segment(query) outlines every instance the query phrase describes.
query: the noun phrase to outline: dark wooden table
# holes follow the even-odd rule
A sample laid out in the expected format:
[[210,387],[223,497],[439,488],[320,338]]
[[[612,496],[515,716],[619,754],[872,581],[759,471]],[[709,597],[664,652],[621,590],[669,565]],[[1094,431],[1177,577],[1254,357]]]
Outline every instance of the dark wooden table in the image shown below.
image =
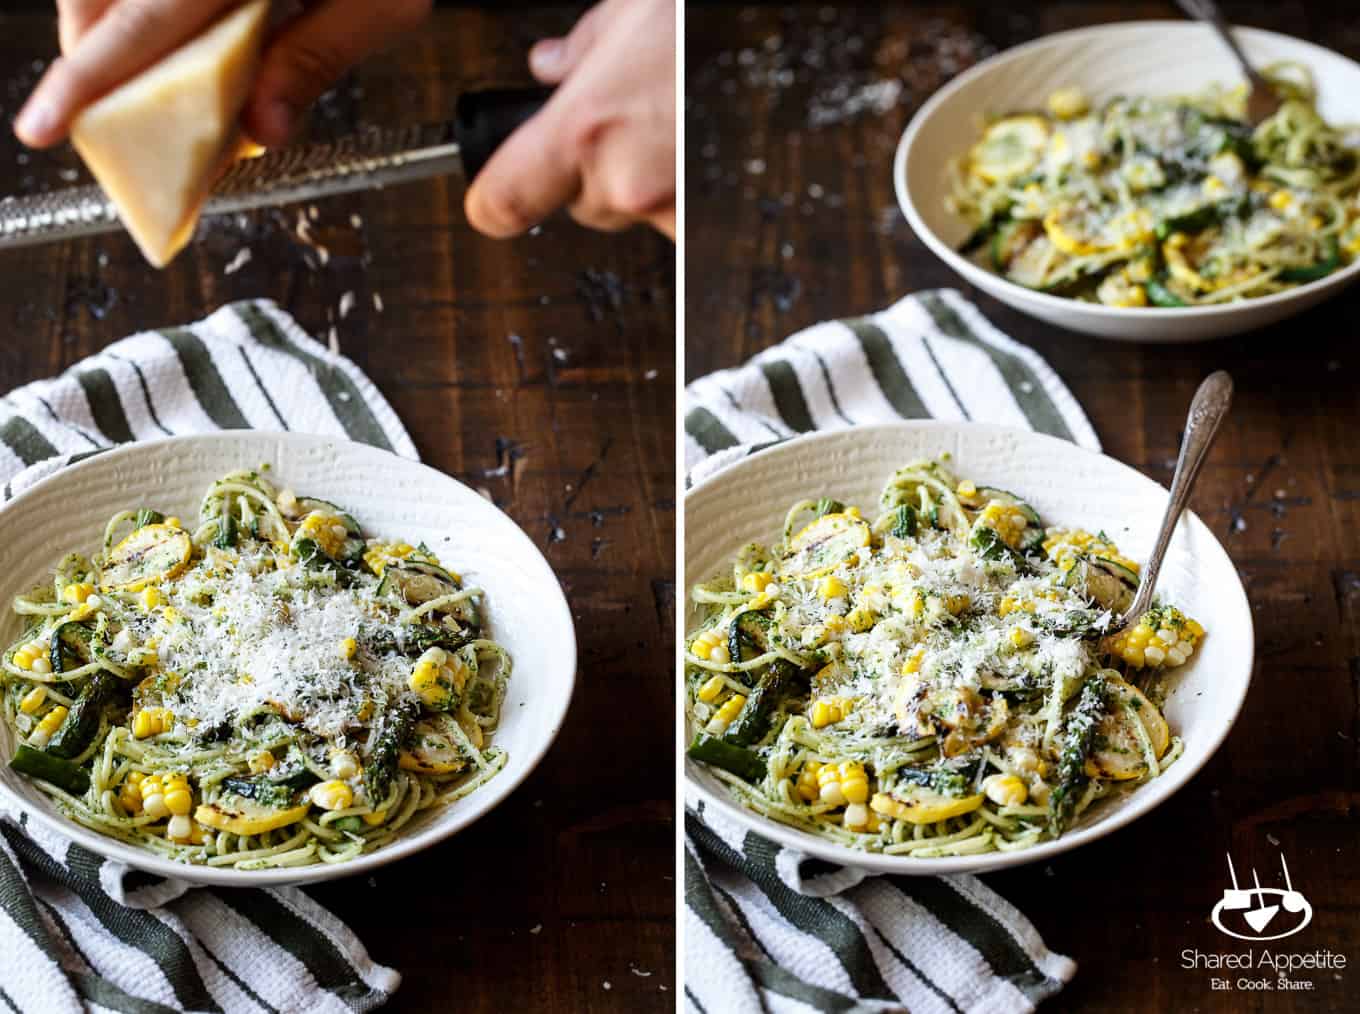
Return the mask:
[[[674,999],[674,787],[671,751],[674,572],[674,254],[670,243],[641,230],[617,236],[591,235],[562,217],[526,239],[505,243],[480,238],[464,221],[459,183],[439,181],[318,203],[309,245],[297,235],[297,207],[205,224],[195,244],[162,274],[147,269],[128,237],[118,235],[0,254],[0,390],[50,375],[131,331],[197,319],[228,300],[273,297],[323,342],[330,333],[394,404],[426,462],[487,493],[536,539],[565,586],[581,642],[578,684],[570,715],[554,747],[532,776],[498,810],[448,842],[376,873],[316,887],[311,893],[355,928],[376,959],[400,969],[405,982],[388,1009],[395,1011],[630,1011],[671,1009]],[[443,116],[463,88],[525,83],[524,56],[533,39],[569,28],[580,7],[560,6],[513,11],[441,10],[415,41],[364,66],[320,106],[313,126],[318,135],[341,133],[362,122],[406,122]],[[0,14],[0,109],[7,124],[33,79],[32,61],[48,58],[55,44],[50,14]],[[0,129],[0,194],[56,185],[78,164],[69,151],[27,155]],[[246,248],[252,259],[230,275],[224,270]],[[354,310],[340,319],[344,293],[354,293]]]
[[[1167,483],[1186,406],[1198,381],[1214,368],[1229,368],[1237,383],[1236,407],[1202,476],[1193,506],[1227,547],[1246,584],[1256,622],[1256,669],[1245,710],[1228,741],[1204,771],[1154,815],[1053,862],[984,878],[1031,917],[1050,946],[1078,960],[1078,978],[1046,1010],[1209,1012],[1356,1010],[1360,919],[1360,473],[1359,290],[1286,323],[1239,339],[1181,347],[1132,346],[1060,333],[965,288],[1000,329],[1036,348],[1072,388],[1110,454]],[[883,308],[908,291],[962,282],[919,243],[896,207],[891,180],[892,151],[911,113],[934,89],[981,56],[1049,32],[1113,20],[1176,16],[1170,4],[1067,3],[990,5],[957,2],[919,7],[896,4],[695,7],[688,15],[686,365],[689,378],[738,362],[809,323]],[[1282,952],[1340,951],[1352,964],[1342,975],[1314,972],[1314,993],[1210,992],[1208,972],[1181,969],[1181,950],[1238,951],[1207,922],[1225,881],[1224,855],[1230,848],[1241,869],[1277,870],[1280,849],[1316,911],[1311,928],[1275,946]],[[1360,18],[1344,4],[1224,3],[1233,20],[1301,35],[1360,58]],[[849,113],[845,99],[888,79],[902,82],[901,97],[886,110]]]

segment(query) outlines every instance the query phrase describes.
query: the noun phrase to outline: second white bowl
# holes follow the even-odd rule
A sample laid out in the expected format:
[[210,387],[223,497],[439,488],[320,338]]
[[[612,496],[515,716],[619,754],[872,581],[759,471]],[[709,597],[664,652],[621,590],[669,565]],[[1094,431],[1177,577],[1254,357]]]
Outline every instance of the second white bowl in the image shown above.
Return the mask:
[[[1236,84],[1243,78],[1227,50],[1207,26],[1188,22],[1150,21],[1107,25],[1055,34],[1001,53],[956,78],[922,106],[901,137],[894,164],[894,183],[899,203],[914,231],[930,249],[973,285],[1017,309],[1062,328],[1096,336],[1143,342],[1180,342],[1218,338],[1270,324],[1317,304],[1360,277],[1360,260],[1320,280],[1289,291],[1236,303],[1174,309],[1109,307],[1046,294],[1010,282],[956,252],[970,230],[966,223],[946,209],[948,163],[970,148],[986,116],[1042,107],[1047,96],[1059,87],[1076,85],[1098,103],[1121,94],[1171,95],[1198,92],[1215,83]],[[1332,124],[1360,121],[1360,65],[1320,46],[1270,31],[1240,28],[1234,34],[1255,66],[1286,60],[1307,65],[1317,85],[1319,112]]]

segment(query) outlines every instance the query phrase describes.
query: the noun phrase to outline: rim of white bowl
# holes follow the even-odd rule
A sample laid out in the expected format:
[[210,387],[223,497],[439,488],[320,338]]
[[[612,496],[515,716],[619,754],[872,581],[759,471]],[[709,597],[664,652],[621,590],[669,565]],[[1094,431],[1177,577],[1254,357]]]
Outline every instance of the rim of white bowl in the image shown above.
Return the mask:
[[[1246,675],[1226,721],[1211,735],[1208,747],[1198,763],[1179,762],[1146,785],[1153,790],[1107,814],[1052,841],[1008,852],[990,852],[977,855],[922,859],[860,851],[832,843],[780,823],[736,803],[725,794],[714,792],[693,776],[695,762],[685,756],[685,783],[710,807],[760,835],[788,847],[844,866],[905,875],[934,875],[988,872],[1049,859],[1115,832],[1169,800],[1215,756],[1239,718],[1252,682],[1255,659],[1255,629],[1249,601],[1239,577],[1234,589],[1246,625],[1247,641]],[[934,420],[918,420],[853,427],[859,431],[919,429],[969,429],[1000,434],[1018,434],[1059,445],[1065,453],[1102,459],[1151,483],[1169,498],[1169,491],[1143,473],[1103,453],[1087,450],[1060,438],[1007,426]],[[806,434],[754,453],[698,483],[686,493],[686,500],[713,484],[726,482],[747,460],[790,452],[793,447],[844,436],[845,428]],[[1234,573],[1238,571],[1217,537],[1193,511],[1185,511],[1181,523],[1188,518],[1199,525]],[[679,716],[682,741],[689,721],[683,712]]]
[[[942,104],[977,78],[1000,66],[1026,59],[1034,52],[1059,43],[1079,42],[1082,38],[1143,29],[1185,32],[1212,32],[1211,27],[1196,22],[1156,19],[1103,24],[1054,33],[1009,48],[972,67],[935,92],[914,115],[900,138],[893,162],[893,183],[898,203],[914,232],[936,255],[967,280],[985,290],[984,278],[1044,307],[1072,311],[1076,301],[1022,286],[975,264],[944,241],[925,223],[912,198],[906,172],[908,156],[919,132]],[[1184,307],[1112,307],[1101,304],[1076,304],[1082,312],[1114,319],[1146,319],[1151,315],[1163,319],[1190,319],[1232,314],[1252,308],[1285,304],[1306,293],[1311,295],[1344,285],[1360,274],[1360,258],[1347,266],[1319,280],[1285,291],[1234,303]],[[1270,30],[1233,25],[1234,33],[1244,37],[1280,40],[1350,64],[1360,76],[1360,63],[1318,44]]]
[[577,647],[575,625],[560,581],[534,542],[509,515],[456,479],[428,465],[373,446],[335,437],[293,432],[255,429],[179,436],[122,444],[62,468],[0,506],[0,526],[9,509],[51,484],[89,468],[100,467],[114,457],[135,456],[160,446],[204,442],[229,443],[253,437],[301,446],[331,445],[341,453],[391,457],[408,467],[428,473],[432,480],[452,483],[501,517],[554,579],[541,607],[558,613],[570,635],[563,647],[565,690],[550,722],[551,732],[528,753],[527,762],[513,778],[494,778],[466,799],[478,799],[477,805],[447,824],[435,820],[410,835],[401,836],[369,853],[344,862],[254,871],[178,863],[135,848],[76,823],[50,804],[37,808],[0,781],[0,796],[52,831],[105,857],[163,877],[204,885],[239,887],[297,886],[361,874],[434,846],[472,825],[508,798],[540,763],[560,734],[575,690]]

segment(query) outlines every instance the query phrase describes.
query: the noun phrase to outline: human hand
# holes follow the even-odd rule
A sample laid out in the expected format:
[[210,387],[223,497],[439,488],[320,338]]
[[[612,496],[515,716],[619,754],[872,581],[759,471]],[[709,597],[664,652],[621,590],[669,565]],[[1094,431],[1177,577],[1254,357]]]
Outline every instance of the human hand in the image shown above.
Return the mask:
[[[62,141],[81,110],[205,30],[240,0],[57,0],[62,57],[52,63],[15,121],[15,134],[27,145],[40,149]],[[379,5],[367,0],[316,0],[274,28],[266,44],[257,78],[241,119],[247,136],[267,147],[284,145],[299,125],[307,107],[352,66],[420,23],[428,14],[432,0],[387,0]]]
[[558,86],[548,104],[498,149],[475,179],[466,196],[465,208],[472,225],[495,238],[521,234],[562,206],[581,224],[604,230],[619,230],[642,220],[675,239],[676,24],[674,0],[603,0],[583,16],[566,38],[541,40],[530,53],[530,69],[542,83]]

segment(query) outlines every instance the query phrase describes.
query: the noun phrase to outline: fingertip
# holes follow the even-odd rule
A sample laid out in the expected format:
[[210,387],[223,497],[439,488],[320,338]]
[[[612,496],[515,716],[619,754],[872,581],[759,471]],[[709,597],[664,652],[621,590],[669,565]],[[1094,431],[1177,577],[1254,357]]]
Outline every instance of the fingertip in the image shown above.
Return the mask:
[[568,49],[566,40],[558,38],[542,39],[532,47],[529,54],[529,68],[536,79],[545,84],[556,84],[563,78],[566,68]]
[[289,143],[298,126],[299,111],[290,101],[280,97],[271,97],[252,101],[243,119],[243,126],[247,135],[266,148],[282,147]]
[[16,137],[26,146],[37,149],[48,147],[58,142],[63,135],[60,125],[60,119],[54,106],[42,94],[36,94],[28,100],[15,119],[13,127]]

